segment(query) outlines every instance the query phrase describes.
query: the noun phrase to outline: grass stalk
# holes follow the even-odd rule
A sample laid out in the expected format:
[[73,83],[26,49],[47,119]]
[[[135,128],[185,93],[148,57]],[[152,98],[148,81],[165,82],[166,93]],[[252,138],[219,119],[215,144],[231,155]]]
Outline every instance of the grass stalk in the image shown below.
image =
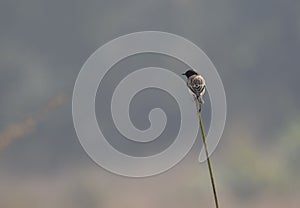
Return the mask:
[[208,150],[207,146],[205,133],[202,120],[200,111],[198,109],[198,115],[199,123],[201,131],[203,143],[206,155],[207,161],[209,172],[211,183],[213,191],[214,199],[215,203],[215,207],[218,208],[219,208],[219,204],[218,201],[216,188],[214,179],[213,174],[212,168],[208,152]]

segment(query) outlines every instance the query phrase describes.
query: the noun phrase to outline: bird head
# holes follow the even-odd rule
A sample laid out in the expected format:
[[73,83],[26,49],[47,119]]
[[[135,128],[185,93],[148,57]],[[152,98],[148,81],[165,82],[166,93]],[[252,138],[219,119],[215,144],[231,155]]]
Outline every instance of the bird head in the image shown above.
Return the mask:
[[191,69],[187,70],[185,73],[181,74],[184,75],[188,78],[194,75],[198,75],[198,72],[194,71],[196,70]]

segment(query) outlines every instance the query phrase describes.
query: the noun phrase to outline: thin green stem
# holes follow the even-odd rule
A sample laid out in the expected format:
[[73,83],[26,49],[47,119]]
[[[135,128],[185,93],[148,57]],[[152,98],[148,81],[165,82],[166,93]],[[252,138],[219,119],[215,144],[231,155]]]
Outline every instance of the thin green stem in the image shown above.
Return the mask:
[[200,111],[198,111],[198,117],[201,130],[203,142],[204,147],[206,155],[208,167],[211,181],[211,183],[213,191],[215,204],[216,208],[220,208],[219,207],[217,195],[216,188],[214,180],[212,168],[209,156],[208,151],[206,140],[206,138],[203,125]]

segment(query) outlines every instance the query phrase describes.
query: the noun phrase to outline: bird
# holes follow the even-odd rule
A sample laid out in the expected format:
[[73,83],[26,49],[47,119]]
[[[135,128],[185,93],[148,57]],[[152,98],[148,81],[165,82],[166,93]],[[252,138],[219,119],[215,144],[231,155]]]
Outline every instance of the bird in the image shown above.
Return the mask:
[[[205,92],[205,81],[203,77],[196,71],[192,69],[190,69],[181,75],[185,75],[187,79],[187,85],[190,90],[190,91],[193,96],[197,101],[199,105],[199,112],[201,111],[201,107],[204,102],[203,96]],[[198,110],[198,106],[196,106],[197,108]]]

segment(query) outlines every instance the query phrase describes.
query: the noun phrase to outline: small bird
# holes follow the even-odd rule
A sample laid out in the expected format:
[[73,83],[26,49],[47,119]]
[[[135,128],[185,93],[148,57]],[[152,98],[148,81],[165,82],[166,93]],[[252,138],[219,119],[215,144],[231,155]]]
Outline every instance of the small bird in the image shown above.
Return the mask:
[[189,88],[191,92],[191,93],[198,102],[199,106],[199,113],[201,110],[201,105],[204,104],[203,96],[205,92],[205,80],[197,71],[190,69],[189,70],[182,74],[183,76],[184,74],[187,78],[187,85]]

